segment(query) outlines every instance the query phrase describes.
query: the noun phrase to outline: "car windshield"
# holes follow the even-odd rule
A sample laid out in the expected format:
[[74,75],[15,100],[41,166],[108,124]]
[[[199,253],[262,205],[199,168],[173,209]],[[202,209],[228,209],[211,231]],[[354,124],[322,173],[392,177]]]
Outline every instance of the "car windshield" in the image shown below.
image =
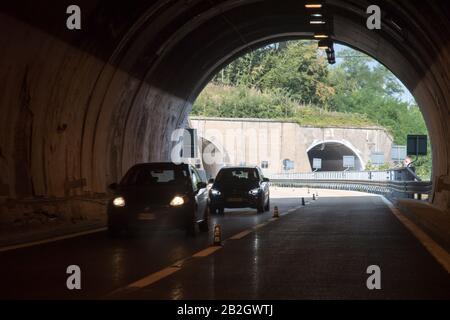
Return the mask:
[[120,184],[124,186],[155,186],[172,185],[182,183],[186,181],[187,173],[182,168],[171,165],[143,165],[131,168],[123,178]]
[[232,169],[222,169],[218,174],[216,178],[216,182],[220,184],[221,183],[237,183],[235,184],[253,182],[260,180],[256,169],[250,168],[240,168]]

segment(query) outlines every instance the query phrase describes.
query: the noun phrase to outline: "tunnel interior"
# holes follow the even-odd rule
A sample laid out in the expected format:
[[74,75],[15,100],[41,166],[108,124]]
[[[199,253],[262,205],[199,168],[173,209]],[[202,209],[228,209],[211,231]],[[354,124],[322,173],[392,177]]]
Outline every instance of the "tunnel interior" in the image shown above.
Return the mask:
[[[430,200],[437,208],[448,212],[450,207],[450,188],[447,183],[450,169],[450,71],[448,62],[450,57],[450,9],[445,1],[435,0],[426,5],[419,1],[376,1],[383,13],[381,30],[369,30],[366,25],[368,1],[331,0],[324,3],[323,13],[327,23],[323,26],[310,24],[305,2],[296,0],[276,1],[272,0],[214,1],[147,1],[133,0],[125,2],[78,1],[83,17],[81,30],[67,30],[66,25],[66,9],[71,3],[65,0],[56,3],[46,0],[40,3],[29,1],[3,2],[0,6],[0,77],[0,104],[3,115],[0,119],[0,169],[3,173],[0,178],[1,223],[12,224],[30,205],[27,201],[34,198],[33,206],[44,198],[48,207],[50,199],[69,200],[76,198],[86,216],[91,214],[89,198],[108,196],[106,185],[117,181],[134,163],[169,160],[173,142],[171,137],[174,130],[185,126],[193,101],[217,71],[241,55],[269,43],[294,39],[314,39],[315,34],[326,33],[332,40],[355,48],[375,58],[393,72],[413,94],[423,113],[433,147],[433,189]],[[73,205],[54,205],[55,214],[70,216]]]
[[[318,144],[310,149],[309,149],[308,153],[308,157],[312,171],[314,171],[313,162],[313,158],[321,159],[321,168],[316,171],[342,171],[346,169],[359,171],[364,169],[363,165],[360,158],[358,156],[352,149],[345,145],[341,143],[335,142],[327,142]],[[355,161],[354,162],[354,167],[350,168],[344,167],[343,158],[345,156],[353,156]]]

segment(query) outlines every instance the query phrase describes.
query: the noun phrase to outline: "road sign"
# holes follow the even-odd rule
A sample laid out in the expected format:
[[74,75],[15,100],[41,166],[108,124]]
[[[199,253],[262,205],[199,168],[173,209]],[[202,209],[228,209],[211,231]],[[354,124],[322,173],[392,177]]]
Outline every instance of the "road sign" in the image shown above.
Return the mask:
[[373,165],[383,165],[385,161],[384,160],[384,153],[380,152],[375,152],[371,154],[371,161]]
[[408,135],[407,138],[407,154],[410,155],[417,155],[415,156],[422,155],[426,155],[427,153],[427,136],[425,135]]
[[407,156],[407,150],[406,146],[402,145],[393,145],[391,151],[391,160],[393,161],[400,162],[404,160]]
[[284,171],[285,170],[290,170],[294,169],[294,161],[292,161],[288,159],[284,159],[283,162]]
[[184,130],[183,141],[182,157],[185,158],[197,158],[197,130],[195,129],[188,128]]
[[353,156],[343,156],[343,167],[346,168],[354,168],[355,166],[355,157]]
[[318,158],[313,158],[313,169],[321,169],[322,167],[322,159]]

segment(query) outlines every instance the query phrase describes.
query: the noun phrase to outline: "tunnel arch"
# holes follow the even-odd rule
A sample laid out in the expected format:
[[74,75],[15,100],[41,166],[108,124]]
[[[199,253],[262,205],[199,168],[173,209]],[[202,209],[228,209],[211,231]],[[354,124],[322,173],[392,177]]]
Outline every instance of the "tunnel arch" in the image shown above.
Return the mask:
[[[226,0],[214,2],[206,1],[131,1],[119,4],[82,0],[79,4],[87,21],[83,31],[70,33],[60,27],[67,0],[51,6],[26,2],[1,5],[1,20],[2,47],[0,69],[4,81],[0,103],[6,116],[1,120],[0,149],[6,175],[0,182],[3,191],[0,197],[15,198],[34,196],[63,196],[104,193],[106,184],[116,181],[132,163],[168,159],[171,147],[170,138],[172,130],[183,126],[194,100],[215,72],[243,53],[270,42],[291,39],[311,39],[316,29],[308,25],[303,1],[245,1]],[[450,144],[450,89],[448,4],[437,0],[426,6],[414,1],[378,1],[383,13],[382,30],[372,31],[365,28],[366,9],[371,3],[367,1],[328,0],[326,4],[333,24],[332,39],[367,53],[389,68],[411,91],[422,110],[433,146],[433,203],[441,209],[448,209],[450,202],[449,191],[435,187],[441,179],[448,177],[450,166],[449,156]]]
[[[355,148],[351,143],[345,140],[324,140],[313,142],[306,150],[312,171],[313,169],[313,161],[312,159],[317,157],[322,159],[322,168],[318,171],[342,171],[344,170],[342,158],[344,156],[355,156],[355,168],[351,169],[354,170],[360,171],[365,169],[365,163],[362,158],[360,151]],[[323,144],[324,149],[320,148]]]

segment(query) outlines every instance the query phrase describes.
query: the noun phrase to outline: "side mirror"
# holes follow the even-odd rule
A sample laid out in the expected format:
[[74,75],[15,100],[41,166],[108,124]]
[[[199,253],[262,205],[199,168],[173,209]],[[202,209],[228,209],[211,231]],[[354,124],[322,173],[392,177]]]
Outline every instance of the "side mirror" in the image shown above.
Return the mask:
[[117,191],[118,187],[118,184],[117,183],[113,183],[108,186],[108,190],[112,191],[113,192]]
[[208,184],[213,184],[215,180],[214,178],[210,178],[208,181]]
[[207,184],[204,182],[198,182],[197,184],[197,188],[200,189],[202,189],[207,187]]
[[263,182],[270,182],[269,178],[263,178]]

